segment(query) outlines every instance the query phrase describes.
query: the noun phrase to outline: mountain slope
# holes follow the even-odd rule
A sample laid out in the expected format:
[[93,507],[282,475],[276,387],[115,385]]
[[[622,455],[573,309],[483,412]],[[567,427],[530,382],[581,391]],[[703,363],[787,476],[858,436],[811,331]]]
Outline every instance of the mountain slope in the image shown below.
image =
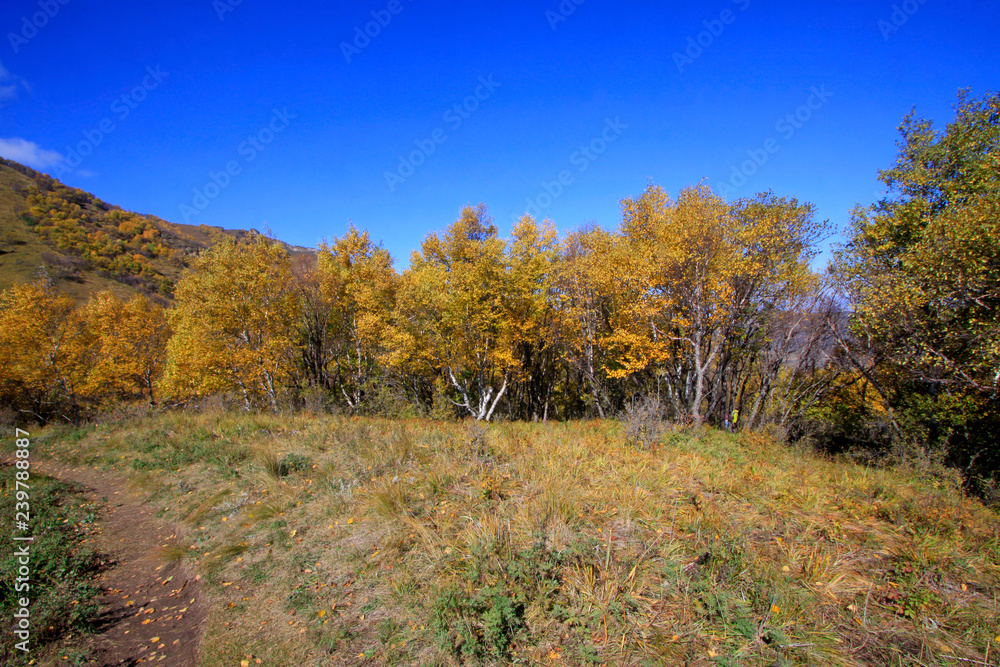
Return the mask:
[[[219,227],[170,223],[155,216],[134,213],[106,203],[89,193],[64,185],[55,179],[12,161],[0,158],[0,290],[47,274],[58,289],[82,302],[98,291],[110,289],[120,296],[143,293],[165,299],[171,298],[174,284],[199,253],[225,238],[247,240],[259,234],[256,230],[226,230]],[[294,255],[311,254],[309,249],[287,246]]]

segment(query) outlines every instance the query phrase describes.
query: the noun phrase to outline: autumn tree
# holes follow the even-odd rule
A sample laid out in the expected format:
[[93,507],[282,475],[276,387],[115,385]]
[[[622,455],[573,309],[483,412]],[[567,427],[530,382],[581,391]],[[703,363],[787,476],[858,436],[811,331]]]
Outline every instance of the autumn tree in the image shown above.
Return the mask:
[[855,357],[866,361],[856,366],[882,394],[898,436],[938,447],[952,447],[958,462],[995,471],[1000,465],[1000,455],[993,444],[999,419],[997,401],[1000,388],[1000,266],[1000,182],[1000,93],[978,99],[963,91],[959,97],[955,119],[938,133],[930,121],[908,114],[900,128],[899,154],[893,167],[879,174],[889,193],[877,204],[855,210],[848,242],[837,258],[835,272],[852,305]]
[[299,345],[304,378],[304,382],[310,386],[319,387],[321,392],[328,392],[332,385],[329,366],[331,357],[330,326],[336,304],[330,300],[321,288],[320,277],[315,256],[299,255],[293,259],[292,267],[294,288],[299,305]]
[[7,404],[44,422],[57,417],[76,423],[86,416],[88,400],[87,391],[91,360],[92,337],[87,330],[70,297],[56,292],[49,281],[43,278],[35,282],[15,285],[0,294],[0,393]]
[[815,281],[807,265],[822,226],[814,223],[812,207],[768,194],[728,204],[705,186],[683,190],[674,203],[660,187],[650,186],[639,198],[622,200],[621,240],[612,249],[617,277],[607,276],[606,283],[618,283],[617,304],[611,308],[612,331],[604,338],[611,357],[609,375],[623,378],[649,373],[677,416],[687,416],[697,425],[710,413],[720,420],[740,399],[740,383],[734,375],[737,369],[753,363],[764,342],[768,317],[791,304],[796,296],[812,289]]
[[176,285],[176,303],[168,316],[174,333],[169,342],[164,387],[168,394],[182,399],[225,391],[238,391],[248,411],[262,400],[274,411],[278,411],[278,393],[291,377],[297,357],[298,302],[293,287],[290,256],[282,245],[259,236],[245,244],[227,239],[209,249],[196,262],[194,268]]
[[[606,345],[610,332],[610,312],[620,290],[616,289],[612,255],[614,239],[610,234],[599,228],[584,228],[568,235],[561,243],[553,272],[555,315],[561,365],[566,367],[567,372],[577,375],[585,387],[586,403],[592,406],[599,417],[604,418],[614,407],[610,386],[614,381],[606,375],[610,362]],[[566,391],[572,391],[571,382],[567,379]],[[624,274],[624,267],[619,267],[618,275]]]
[[130,398],[136,395],[145,396],[151,406],[155,405],[154,387],[163,373],[169,330],[164,309],[144,296],[137,295],[124,302],[109,291],[103,291],[93,296],[81,314],[92,341],[91,360],[92,368],[87,379],[88,394],[108,399]]
[[551,221],[538,222],[526,214],[514,225],[506,253],[505,298],[503,302],[503,316],[507,322],[507,344],[512,346],[517,364],[512,370],[512,386],[508,395],[509,414],[513,418],[547,420],[558,378],[559,352],[558,348],[554,272],[558,251],[558,235]]
[[505,246],[484,206],[463,208],[460,218],[442,235],[430,234],[411,258],[411,268],[402,275],[397,305],[393,363],[411,373],[438,373],[453,392],[455,405],[477,420],[489,420],[508,389],[518,365],[513,343],[514,330],[505,307],[506,285]]
[[[822,279],[809,266],[817,254],[819,241],[828,233],[827,221],[816,221],[814,206],[768,193],[730,203],[733,240],[737,249],[736,267],[730,278],[731,293],[730,320],[724,332],[725,344],[713,390],[710,412],[725,417],[736,408],[742,416],[739,422],[745,427],[756,428],[766,416],[783,426],[794,413],[800,413],[838,378],[838,372],[825,373],[836,343],[836,329],[842,325],[841,311],[826,291]],[[779,405],[770,405],[777,397]]]
[[838,258],[837,270],[855,305],[855,326],[891,351],[894,360],[917,380],[942,387],[955,387],[996,398],[1000,379],[1000,248],[996,241],[1000,233],[1000,94],[977,100],[964,93],[960,97],[956,119],[939,135],[929,121],[909,115],[901,127],[900,153],[894,166],[879,176],[890,190],[889,196],[871,207],[855,210],[850,241]]
[[335,390],[352,409],[358,407],[378,374],[388,350],[387,339],[390,318],[394,304],[397,278],[390,254],[382,247],[372,242],[367,232],[360,232],[352,226],[344,237],[334,239],[333,245],[322,244],[318,253],[316,274],[321,305],[326,309],[316,324],[323,323],[325,330],[318,336],[325,348],[320,365],[326,386]]

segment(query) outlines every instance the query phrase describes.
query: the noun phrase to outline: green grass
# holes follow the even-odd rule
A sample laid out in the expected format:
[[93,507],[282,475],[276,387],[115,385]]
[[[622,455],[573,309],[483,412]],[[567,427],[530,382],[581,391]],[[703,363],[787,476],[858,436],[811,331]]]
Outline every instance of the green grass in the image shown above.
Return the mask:
[[49,456],[134,472],[133,460],[144,461],[142,486],[166,517],[185,524],[191,546],[182,557],[202,572],[212,604],[202,648],[203,665],[228,667],[252,656],[269,665],[337,664],[436,665],[953,665],[992,661],[1000,622],[995,602],[1000,578],[1000,524],[994,512],[964,495],[951,478],[905,469],[875,469],[790,448],[762,435],[669,429],[659,440],[631,446],[618,423],[464,425],[419,420],[167,414],[129,424],[99,426],[84,433],[54,427],[44,433],[40,445]]
[[[20,564],[14,554],[14,541],[4,548],[0,564],[0,611],[5,619],[10,619],[21,597],[30,599],[30,653],[26,654],[15,648],[16,640],[10,631],[4,632],[0,650],[0,663],[14,667],[25,665],[60,642],[72,646],[72,636],[93,631],[99,612],[97,597],[101,591],[93,583],[97,575],[105,566],[104,558],[81,543],[96,524],[95,507],[80,495],[81,488],[35,474],[29,481],[31,532],[35,539],[30,544],[30,591],[15,590],[17,572]],[[13,468],[3,468],[1,482],[0,513],[5,517],[15,517],[16,493]]]

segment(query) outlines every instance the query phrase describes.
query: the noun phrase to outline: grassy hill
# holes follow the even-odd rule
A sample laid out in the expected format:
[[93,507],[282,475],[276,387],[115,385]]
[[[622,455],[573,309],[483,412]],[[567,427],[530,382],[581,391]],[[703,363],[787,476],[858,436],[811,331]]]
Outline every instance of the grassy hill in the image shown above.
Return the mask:
[[958,483],[921,468],[874,469],[786,447],[761,434],[676,430],[646,450],[625,444],[620,423],[607,422],[476,426],[413,420],[402,422],[327,417],[167,414],[120,426],[49,427],[36,445],[35,454],[129,475],[162,515],[184,525],[185,548],[165,549],[163,559],[184,559],[199,570],[212,603],[202,647],[202,665],[616,665],[769,666],[796,665],[988,665],[997,657],[1000,524],[995,512],[964,496]]
[[[16,283],[35,280],[44,270],[59,289],[84,302],[93,292],[109,289],[123,297],[139,292],[170,299],[175,283],[198,254],[223,238],[247,239],[259,233],[254,230],[230,230],[204,225],[199,226],[171,223],[157,217],[129,212],[10,160],[0,159],[0,291]],[[309,254],[311,250],[288,246],[294,254]]]

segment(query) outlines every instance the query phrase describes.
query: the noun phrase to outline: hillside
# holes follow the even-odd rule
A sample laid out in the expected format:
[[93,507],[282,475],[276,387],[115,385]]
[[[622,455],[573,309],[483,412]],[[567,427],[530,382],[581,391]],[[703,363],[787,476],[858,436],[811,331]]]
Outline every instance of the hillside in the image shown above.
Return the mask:
[[[94,292],[109,289],[123,297],[140,292],[166,299],[172,297],[174,284],[199,253],[225,237],[247,240],[259,234],[256,230],[228,230],[218,227],[171,223],[155,216],[133,213],[102,201],[90,193],[66,186],[55,179],[12,161],[0,158],[0,291],[16,283],[34,280],[44,270],[60,290],[83,302]],[[293,254],[310,254],[310,249],[287,246]]]
[[[677,429],[645,449],[626,444],[620,425],[613,422],[476,426],[420,420],[398,421],[327,417],[173,413],[118,425],[52,427],[33,434],[33,456],[128,477],[159,516],[182,525],[179,545],[161,549],[164,566],[181,560],[199,573],[209,607],[199,665],[533,665],[850,666],[995,664],[999,567],[997,515],[928,467],[873,468],[782,445],[763,434]],[[65,664],[54,647],[36,665]]]

